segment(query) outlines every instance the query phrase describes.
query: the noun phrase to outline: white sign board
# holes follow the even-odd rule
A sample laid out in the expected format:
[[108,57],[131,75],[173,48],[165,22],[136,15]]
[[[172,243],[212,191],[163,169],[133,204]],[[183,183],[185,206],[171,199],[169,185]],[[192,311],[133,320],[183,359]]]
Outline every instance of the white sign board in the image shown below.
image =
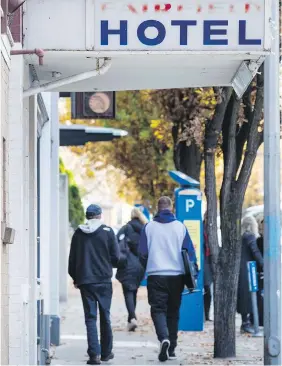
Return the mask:
[[265,0],[254,0],[250,2],[239,0],[217,0],[213,1],[201,0],[197,1],[171,0],[164,2],[151,1],[95,0],[95,22],[94,26],[95,50],[114,51],[217,51],[251,51],[263,51],[265,47],[265,15],[266,9]]

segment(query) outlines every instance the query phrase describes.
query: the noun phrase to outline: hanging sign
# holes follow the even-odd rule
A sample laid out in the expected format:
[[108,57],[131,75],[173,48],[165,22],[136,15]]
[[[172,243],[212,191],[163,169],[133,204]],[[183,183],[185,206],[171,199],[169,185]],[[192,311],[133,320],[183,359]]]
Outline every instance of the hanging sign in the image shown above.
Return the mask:
[[162,50],[173,51],[209,51],[213,50],[220,51],[260,51],[264,49],[265,18],[265,7],[264,0],[255,0],[249,3],[241,0],[217,0],[213,2],[202,1],[196,2],[173,0],[166,2],[154,2],[116,0],[112,1],[95,0],[95,49],[111,51],[147,50],[154,51]]

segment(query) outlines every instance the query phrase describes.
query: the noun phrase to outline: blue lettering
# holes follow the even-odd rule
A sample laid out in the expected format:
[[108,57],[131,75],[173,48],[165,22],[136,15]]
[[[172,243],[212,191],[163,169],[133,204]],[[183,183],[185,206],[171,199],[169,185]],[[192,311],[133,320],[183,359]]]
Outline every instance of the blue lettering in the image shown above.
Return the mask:
[[210,27],[217,26],[228,26],[228,21],[222,20],[206,20],[208,21],[204,21],[204,30],[203,43],[205,46],[218,45],[228,45],[228,40],[226,39],[211,39],[212,34],[213,35],[227,35],[227,30],[225,29],[213,29]]
[[[139,26],[137,30],[137,34],[139,41],[145,45],[150,46],[155,46],[161,44],[165,38],[166,34],[166,30],[163,24],[158,21],[154,20],[149,20],[142,22]],[[146,38],[145,32],[148,27],[154,27],[158,30],[158,34],[155,38],[151,39],[147,37]]]
[[172,26],[179,26],[180,28],[180,45],[188,46],[188,26],[195,26],[197,25],[197,21],[179,20],[174,20],[170,22]]
[[246,20],[239,20],[239,45],[261,45],[262,41],[261,39],[246,39]]
[[120,29],[109,29],[108,21],[102,20],[101,23],[101,45],[106,47],[109,43],[109,35],[119,35],[120,37],[120,45],[122,46],[126,46],[127,44],[127,20],[121,20],[120,23]]

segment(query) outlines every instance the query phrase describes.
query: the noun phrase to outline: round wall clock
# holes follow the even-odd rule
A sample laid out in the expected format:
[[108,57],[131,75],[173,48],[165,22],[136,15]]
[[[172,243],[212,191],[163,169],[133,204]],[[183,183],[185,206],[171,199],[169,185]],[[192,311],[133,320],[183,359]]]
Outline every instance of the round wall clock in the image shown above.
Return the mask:
[[95,113],[99,114],[104,113],[109,109],[110,105],[110,99],[108,95],[104,93],[100,92],[92,95],[89,99],[89,106],[91,110]]

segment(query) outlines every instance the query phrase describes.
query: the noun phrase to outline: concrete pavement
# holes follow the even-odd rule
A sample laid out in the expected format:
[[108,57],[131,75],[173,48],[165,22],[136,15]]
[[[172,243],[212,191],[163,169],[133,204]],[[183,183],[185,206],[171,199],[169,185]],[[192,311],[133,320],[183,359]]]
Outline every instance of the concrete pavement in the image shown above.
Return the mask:
[[[114,336],[114,347],[115,359],[107,364],[112,365],[152,365],[159,364],[157,358],[158,348],[158,344],[150,318],[149,307],[147,301],[147,292],[146,288],[141,288],[138,295],[138,304],[137,309],[139,328],[135,333],[127,333],[126,328],[127,316],[120,284],[114,281],[114,292],[112,308],[112,321]],[[208,323],[203,332],[184,333],[180,331],[179,338],[179,345],[177,351],[178,357],[178,361],[169,361],[165,364],[172,365],[212,364],[223,365],[263,364],[263,338],[254,338],[243,336],[239,333],[239,326],[240,322],[237,323],[237,358],[230,360],[214,360],[212,356],[213,352],[213,323]],[[74,289],[70,290],[68,305],[62,305],[61,314],[62,323],[61,328],[61,344],[58,348],[53,347],[53,354],[52,365],[82,365],[86,363],[88,357],[86,352],[87,348],[86,335],[83,311],[79,291]]]

